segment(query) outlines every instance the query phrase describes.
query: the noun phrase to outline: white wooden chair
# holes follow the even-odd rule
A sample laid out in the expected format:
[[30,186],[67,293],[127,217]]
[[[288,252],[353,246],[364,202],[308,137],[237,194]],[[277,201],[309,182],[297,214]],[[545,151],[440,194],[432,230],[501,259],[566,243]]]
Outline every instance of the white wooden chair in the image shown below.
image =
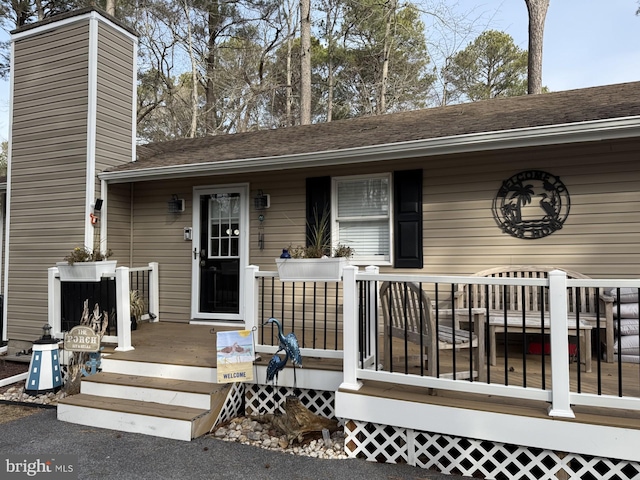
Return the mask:
[[[426,293],[417,284],[404,282],[383,282],[380,291],[380,299],[384,322],[384,369],[389,370],[391,362],[389,347],[393,338],[405,339],[409,342],[416,345],[422,345],[424,354],[426,358],[426,368],[429,376],[436,376],[436,368],[438,351],[457,349],[469,351],[471,346],[475,354],[475,365],[481,366],[482,359],[478,356],[478,338],[474,333],[448,325],[440,323],[436,331],[436,321],[433,311],[431,301]],[[456,372],[456,378],[468,378],[472,375],[468,372]],[[474,378],[479,373],[474,372]],[[439,375],[445,377],[450,375]]]

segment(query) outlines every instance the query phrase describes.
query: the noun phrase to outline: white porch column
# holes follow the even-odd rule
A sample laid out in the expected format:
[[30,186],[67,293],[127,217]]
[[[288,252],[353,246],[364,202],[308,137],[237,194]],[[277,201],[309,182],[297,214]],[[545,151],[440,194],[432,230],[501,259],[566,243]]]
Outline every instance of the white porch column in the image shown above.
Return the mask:
[[150,269],[149,276],[149,282],[150,286],[149,295],[149,312],[155,315],[155,318],[150,318],[149,322],[156,322],[160,321],[159,316],[159,270],[158,272],[159,264],[156,262],[150,262],[149,265]]
[[48,319],[47,323],[52,327],[51,331],[54,338],[62,338],[63,336],[61,330],[61,282],[58,273],[58,267],[50,267],[47,272],[48,276]]
[[570,406],[570,387],[567,310],[567,277],[564,271],[555,270],[548,273],[549,287],[550,338],[551,356],[552,384],[552,404],[548,411],[548,415],[569,418],[576,418]]
[[343,382],[339,388],[353,390],[358,390],[362,387],[362,383],[357,380],[358,356],[359,352],[358,329],[358,296],[356,280],[356,275],[358,268],[354,266],[346,266],[343,271],[343,349],[344,355],[343,361],[344,377]]
[[118,346],[114,349],[117,351],[129,351],[134,349],[131,344],[131,326],[130,303],[130,280],[128,267],[118,267],[115,274],[116,284],[117,325],[117,330]]
[[[258,291],[258,286],[256,280],[256,275],[259,270],[258,266],[250,265],[245,268],[244,301],[244,316],[245,328],[250,331],[257,330],[257,317],[259,296]],[[254,335],[254,341],[258,340]]]

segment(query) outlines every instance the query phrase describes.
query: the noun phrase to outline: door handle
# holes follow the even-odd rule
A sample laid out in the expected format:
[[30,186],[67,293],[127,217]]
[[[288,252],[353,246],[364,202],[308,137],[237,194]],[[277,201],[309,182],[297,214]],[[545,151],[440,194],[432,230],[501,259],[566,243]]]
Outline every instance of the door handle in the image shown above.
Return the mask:
[[194,256],[194,260],[197,259],[198,253],[198,249],[196,248],[194,248],[193,252]]

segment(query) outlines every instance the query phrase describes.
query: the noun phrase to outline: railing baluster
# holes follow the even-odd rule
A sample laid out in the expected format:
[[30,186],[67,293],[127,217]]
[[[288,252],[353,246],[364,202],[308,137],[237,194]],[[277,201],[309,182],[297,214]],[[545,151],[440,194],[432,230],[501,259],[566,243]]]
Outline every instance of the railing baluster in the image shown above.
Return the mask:
[[522,357],[523,379],[523,388],[527,388],[526,375],[526,364],[527,346],[526,323],[526,316],[528,305],[528,303],[524,300],[526,296],[526,286],[522,285],[521,288],[521,298],[522,302],[520,306],[522,311],[522,332],[521,336],[522,340],[521,346],[522,348]]
[[324,294],[323,315],[324,319],[323,324],[324,325],[323,330],[324,335],[323,336],[323,347],[326,351],[327,347],[327,323],[328,319],[327,312],[328,303],[327,305],[328,293],[328,287],[326,281],[324,284]]
[[508,286],[504,285],[502,287],[503,296],[502,299],[502,304],[504,323],[504,332],[503,336],[504,340],[504,348],[503,346],[504,354],[504,384],[508,386],[508,346],[507,336],[508,328],[508,314],[507,310],[508,300]]
[[[489,342],[489,331],[490,309],[490,304],[491,300],[489,297],[490,293],[489,290],[489,286],[488,284],[484,286],[485,288],[485,326],[484,324],[485,331],[484,340],[485,338],[486,358],[481,361],[486,361],[486,367],[487,375],[486,379],[487,383],[491,384],[491,357],[492,353],[491,348],[491,342]],[[493,291],[496,289],[492,289]]]
[[[543,334],[541,343],[542,347],[541,356],[542,385],[542,389],[545,390],[546,388],[546,362],[545,358],[546,346],[546,335]],[[540,286],[540,292],[541,322],[542,332],[544,332],[544,322],[545,320],[544,315],[545,295],[544,297],[545,288]]]

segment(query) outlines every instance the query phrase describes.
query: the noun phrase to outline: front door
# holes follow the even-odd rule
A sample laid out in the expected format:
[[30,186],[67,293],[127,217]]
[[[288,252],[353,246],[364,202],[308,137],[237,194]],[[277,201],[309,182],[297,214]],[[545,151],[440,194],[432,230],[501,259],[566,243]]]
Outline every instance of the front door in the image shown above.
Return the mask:
[[196,319],[241,321],[243,312],[241,288],[244,268],[247,264],[248,253],[247,186],[239,186],[199,189],[194,190],[193,247],[192,257],[193,265],[194,290],[192,301],[192,317]]

